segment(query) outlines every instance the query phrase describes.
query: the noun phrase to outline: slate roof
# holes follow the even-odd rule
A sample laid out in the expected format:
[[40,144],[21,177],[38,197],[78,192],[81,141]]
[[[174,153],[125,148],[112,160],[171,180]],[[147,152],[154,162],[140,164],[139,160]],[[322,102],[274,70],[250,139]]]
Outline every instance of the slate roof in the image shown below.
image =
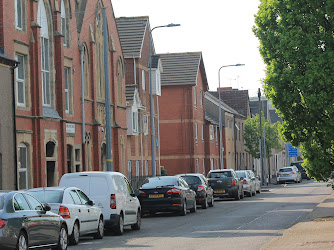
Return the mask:
[[[134,57],[137,58],[141,57],[143,43],[146,31],[147,25],[149,29],[149,16],[140,16],[138,17],[124,17],[116,18],[116,23],[123,54],[124,58],[130,58]],[[154,52],[154,50],[152,44],[152,48]]]
[[278,116],[277,112],[275,111],[277,110],[269,110],[271,124],[272,123],[280,122],[282,125],[283,121],[282,118]]
[[[229,106],[231,107],[239,113],[246,117],[251,114],[248,113],[249,106],[249,99],[248,90],[242,90],[230,89],[232,90],[228,90],[222,91],[220,92],[221,100]],[[219,98],[219,92],[217,91],[210,91],[210,94],[214,95],[217,98]]]
[[197,78],[200,71],[200,65],[203,64],[203,70],[202,74],[204,85],[207,85],[206,72],[205,74],[204,65],[202,59],[202,52],[190,52],[186,53],[175,53],[159,54],[162,64],[164,70],[161,76],[161,86],[184,85],[197,85]]
[[[251,100],[250,103],[250,107],[252,116],[254,116],[258,113],[260,112],[258,111],[259,105],[259,101],[257,100]],[[263,111],[267,110],[267,100],[260,100],[263,102],[261,103],[262,109]],[[263,112],[266,120],[268,120],[267,113],[268,112]]]
[[8,56],[5,52],[4,48],[1,48],[0,46],[0,63],[4,63],[4,64],[13,66],[17,65],[18,62],[15,60],[14,60]]

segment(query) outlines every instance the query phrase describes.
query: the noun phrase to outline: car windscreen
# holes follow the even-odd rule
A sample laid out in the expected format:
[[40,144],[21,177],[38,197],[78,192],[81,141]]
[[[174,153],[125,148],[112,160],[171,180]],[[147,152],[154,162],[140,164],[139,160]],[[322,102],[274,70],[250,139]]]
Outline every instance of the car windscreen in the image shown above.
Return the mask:
[[63,191],[61,190],[42,190],[38,191],[27,191],[35,197],[42,203],[62,203],[63,197]]
[[219,178],[232,177],[232,172],[230,171],[223,171],[219,172],[212,172],[208,174],[208,178]]
[[5,193],[0,193],[0,210],[2,210],[4,206],[5,197]]
[[293,171],[292,168],[283,168],[278,171],[280,172],[292,172]]
[[246,173],[242,171],[236,171],[237,174],[239,178],[241,177],[246,178]]
[[176,186],[177,184],[177,178],[150,178],[146,179],[141,187],[141,188],[146,189],[161,187],[170,186]]
[[188,185],[201,184],[201,181],[199,177],[197,176],[182,176],[182,178],[186,181]]

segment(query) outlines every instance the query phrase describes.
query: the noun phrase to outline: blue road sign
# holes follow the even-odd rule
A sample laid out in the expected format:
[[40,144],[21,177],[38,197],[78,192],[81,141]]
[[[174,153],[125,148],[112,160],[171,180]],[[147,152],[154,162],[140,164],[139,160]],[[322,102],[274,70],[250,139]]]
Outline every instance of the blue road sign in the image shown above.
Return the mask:
[[298,148],[294,147],[290,144],[287,144],[288,157],[298,157]]

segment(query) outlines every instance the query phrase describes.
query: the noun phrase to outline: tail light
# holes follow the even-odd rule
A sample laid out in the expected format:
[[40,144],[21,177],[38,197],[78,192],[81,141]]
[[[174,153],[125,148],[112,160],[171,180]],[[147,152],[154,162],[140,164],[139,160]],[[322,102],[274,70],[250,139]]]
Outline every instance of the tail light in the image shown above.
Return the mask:
[[277,173],[277,177],[281,176],[280,175],[280,173]]
[[245,178],[243,181],[243,184],[248,184],[247,180]]
[[204,190],[204,186],[203,185],[199,185],[197,191],[203,191]]
[[232,179],[232,186],[236,186],[236,180],[234,179]]
[[173,188],[169,190],[168,189],[167,194],[180,194],[180,190],[176,188]]
[[146,194],[144,191],[140,190],[139,191],[139,195],[141,195],[145,196]]
[[291,174],[295,174],[295,172],[291,172]]
[[4,219],[0,219],[0,229],[1,229],[6,226],[7,222],[8,221]]
[[60,206],[59,209],[59,215],[63,217],[65,219],[71,218],[70,213],[68,208],[64,206]]
[[116,209],[116,198],[115,194],[111,194],[110,197],[110,208],[112,209]]

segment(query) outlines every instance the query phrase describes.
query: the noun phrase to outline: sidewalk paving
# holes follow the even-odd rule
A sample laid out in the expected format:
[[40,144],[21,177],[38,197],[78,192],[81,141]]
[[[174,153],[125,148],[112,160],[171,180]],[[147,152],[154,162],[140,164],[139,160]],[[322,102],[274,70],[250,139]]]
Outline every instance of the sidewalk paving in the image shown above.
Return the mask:
[[281,237],[275,238],[260,248],[261,249],[334,249],[334,193],[329,196],[322,202],[310,213],[306,217],[303,221],[298,223],[285,231]]

